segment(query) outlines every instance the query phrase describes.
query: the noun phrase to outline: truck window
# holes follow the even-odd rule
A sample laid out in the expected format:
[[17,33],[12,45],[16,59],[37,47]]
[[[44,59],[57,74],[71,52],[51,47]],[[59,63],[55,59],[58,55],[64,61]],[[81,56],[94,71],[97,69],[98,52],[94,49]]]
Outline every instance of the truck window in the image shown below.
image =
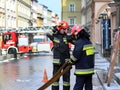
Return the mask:
[[7,34],[5,35],[4,36],[4,40],[11,40],[11,34]]
[[45,36],[43,35],[39,35],[41,36],[34,36],[33,38],[33,42],[45,42]]
[[44,42],[44,40],[40,38],[36,38],[32,41],[35,42]]

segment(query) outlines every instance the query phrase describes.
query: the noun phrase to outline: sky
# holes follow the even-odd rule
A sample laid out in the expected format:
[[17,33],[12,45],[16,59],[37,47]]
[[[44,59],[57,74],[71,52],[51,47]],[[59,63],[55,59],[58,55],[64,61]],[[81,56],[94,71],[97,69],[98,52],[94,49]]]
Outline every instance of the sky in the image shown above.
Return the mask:
[[59,17],[61,17],[61,0],[38,0],[39,3],[44,5],[48,7],[48,9],[57,14],[58,14]]

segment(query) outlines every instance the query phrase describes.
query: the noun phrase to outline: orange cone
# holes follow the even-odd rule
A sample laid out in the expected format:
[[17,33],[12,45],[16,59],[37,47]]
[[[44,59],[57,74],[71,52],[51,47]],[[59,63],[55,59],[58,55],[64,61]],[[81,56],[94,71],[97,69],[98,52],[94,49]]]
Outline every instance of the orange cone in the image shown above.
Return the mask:
[[45,68],[44,71],[44,76],[42,82],[46,82],[44,83],[48,82],[48,78],[47,73]]

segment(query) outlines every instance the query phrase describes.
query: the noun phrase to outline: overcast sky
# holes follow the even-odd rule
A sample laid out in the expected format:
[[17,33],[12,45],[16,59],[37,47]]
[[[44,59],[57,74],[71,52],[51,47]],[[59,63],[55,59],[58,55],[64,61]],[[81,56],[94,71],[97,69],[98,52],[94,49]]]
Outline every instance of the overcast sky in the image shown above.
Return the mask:
[[61,12],[61,0],[38,0],[40,4],[42,4],[48,7],[48,9],[52,11],[57,14],[58,14],[59,18],[61,15],[60,16]]

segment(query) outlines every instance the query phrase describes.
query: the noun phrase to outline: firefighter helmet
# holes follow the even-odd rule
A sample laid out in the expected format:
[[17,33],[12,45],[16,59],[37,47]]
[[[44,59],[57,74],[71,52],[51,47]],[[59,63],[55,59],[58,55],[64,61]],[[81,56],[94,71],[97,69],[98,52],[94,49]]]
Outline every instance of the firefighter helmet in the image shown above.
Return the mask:
[[67,22],[66,21],[62,21],[58,23],[60,24],[57,25],[57,30],[66,29],[68,29],[69,26]]
[[82,29],[83,31],[83,27],[79,26],[73,26],[71,30],[71,35],[77,35]]

